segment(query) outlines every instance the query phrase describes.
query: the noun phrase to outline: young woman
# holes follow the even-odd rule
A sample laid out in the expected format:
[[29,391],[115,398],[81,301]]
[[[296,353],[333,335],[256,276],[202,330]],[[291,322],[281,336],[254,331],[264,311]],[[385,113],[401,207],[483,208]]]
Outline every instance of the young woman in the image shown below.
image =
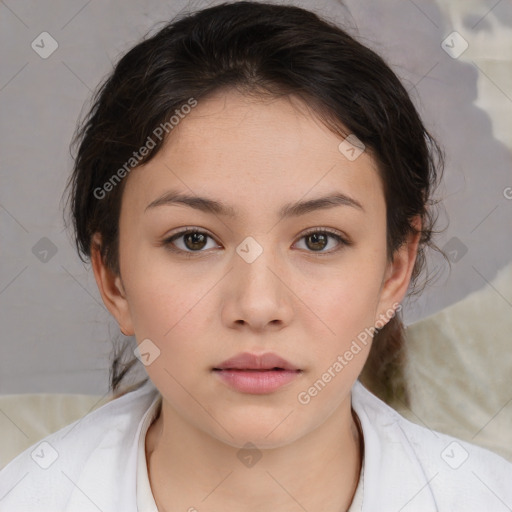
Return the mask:
[[[404,343],[399,305],[423,268],[425,246],[432,245],[432,193],[441,173],[441,156],[400,82],[383,60],[337,27],[298,7],[239,2],[208,8],[172,22],[125,54],[98,92],[92,110],[77,135],[79,146],[70,186],[71,209],[79,255],[90,258],[102,299],[126,336],[134,336],[139,348],[124,369],[114,360],[111,387],[117,398],[22,453],[0,473],[0,511],[247,511],[495,511],[512,509],[512,465],[489,451],[410,423],[365,388],[360,381],[392,391]],[[150,377],[129,389],[120,388],[125,372],[139,359]]]

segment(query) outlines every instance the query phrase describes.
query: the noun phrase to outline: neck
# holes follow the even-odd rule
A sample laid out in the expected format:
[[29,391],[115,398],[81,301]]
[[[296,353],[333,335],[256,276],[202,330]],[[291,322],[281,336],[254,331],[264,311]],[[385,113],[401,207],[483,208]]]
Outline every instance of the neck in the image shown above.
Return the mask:
[[161,412],[148,430],[146,437],[146,456],[149,478],[154,498],[160,512],[171,512],[175,510],[200,510],[205,507],[226,511],[236,510],[255,511],[265,509],[277,509],[281,511],[295,511],[300,509],[338,512],[348,510],[358,483],[362,460],[362,437],[351,409],[349,397],[325,422],[306,435],[286,445],[269,449],[257,449],[253,452],[245,452],[219,440],[183,420],[163,398]]

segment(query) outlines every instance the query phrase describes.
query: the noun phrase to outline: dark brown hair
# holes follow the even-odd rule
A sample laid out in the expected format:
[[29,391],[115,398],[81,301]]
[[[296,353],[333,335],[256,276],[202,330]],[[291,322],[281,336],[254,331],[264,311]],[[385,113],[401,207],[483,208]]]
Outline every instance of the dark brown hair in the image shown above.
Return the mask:
[[[80,259],[90,258],[92,235],[98,231],[102,237],[100,251],[106,265],[119,274],[118,230],[121,199],[126,178],[106,192],[104,186],[153,135],[154,147],[137,164],[146,163],[156,155],[165,140],[154,137],[154,130],[165,123],[192,98],[198,101],[221,89],[234,88],[247,94],[278,96],[294,95],[304,100],[327,126],[340,135],[355,134],[377,162],[384,189],[387,211],[387,242],[389,260],[415,228],[410,222],[416,215],[422,218],[420,245],[411,280],[409,295],[418,293],[417,279],[425,266],[425,248],[439,250],[432,241],[434,223],[432,193],[441,176],[443,159],[441,150],[425,128],[404,86],[382,58],[334,24],[298,7],[244,1],[218,5],[172,20],[151,37],[147,37],[124,55],[94,95],[91,108],[77,129],[72,145],[78,147],[72,174],[67,185],[76,245]],[[399,312],[374,336],[373,345],[360,379],[386,401],[398,396],[405,400],[401,371],[404,361],[404,331]],[[123,361],[129,343],[115,348],[110,377],[111,392],[119,391],[120,383],[138,360],[134,357]]]

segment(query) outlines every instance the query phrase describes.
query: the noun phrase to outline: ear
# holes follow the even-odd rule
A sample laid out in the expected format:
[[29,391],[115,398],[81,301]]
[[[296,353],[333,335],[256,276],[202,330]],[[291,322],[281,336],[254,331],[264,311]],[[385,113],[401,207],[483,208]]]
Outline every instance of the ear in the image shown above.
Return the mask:
[[416,259],[421,233],[422,222],[420,215],[413,218],[412,224],[418,233],[411,232],[405,242],[395,252],[393,256],[393,261],[388,263],[382,284],[379,302],[375,322],[379,321],[382,326],[390,320],[392,316],[390,312],[397,309],[396,305],[400,303],[407,292]]
[[116,275],[111,269],[106,266],[101,256],[101,234],[96,232],[93,236],[91,246],[91,261],[96,282],[104,303],[107,308],[117,321],[123,334],[127,336],[134,335],[134,332],[129,307],[121,277],[120,275]]

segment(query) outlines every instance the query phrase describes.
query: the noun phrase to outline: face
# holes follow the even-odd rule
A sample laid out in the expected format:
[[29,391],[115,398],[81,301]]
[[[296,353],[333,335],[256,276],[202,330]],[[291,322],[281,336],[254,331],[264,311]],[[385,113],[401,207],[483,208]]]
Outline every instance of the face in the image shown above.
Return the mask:
[[[366,360],[371,345],[357,340],[396,306],[406,292],[412,261],[397,258],[393,267],[386,258],[386,206],[381,182],[374,161],[366,151],[351,161],[338,147],[343,138],[332,133],[297,99],[262,100],[227,92],[203,100],[174,128],[161,151],[147,164],[132,170],[126,181],[120,217],[120,276],[113,278],[116,292],[109,293],[100,276],[101,264],[95,264],[95,272],[104,300],[126,334],[134,334],[147,360],[146,372],[164,397],[164,405],[187,424],[230,445],[241,447],[249,440],[261,447],[278,447],[307,435],[350,402],[350,390]],[[255,354],[274,353],[300,370],[283,378],[273,371],[278,387],[265,389],[261,371],[258,376],[234,377],[235,388],[228,377],[235,373],[214,371],[226,360],[244,352]],[[163,200],[170,191],[223,203],[221,209]],[[309,208],[284,207],[335,195],[343,199],[312,203]]]

